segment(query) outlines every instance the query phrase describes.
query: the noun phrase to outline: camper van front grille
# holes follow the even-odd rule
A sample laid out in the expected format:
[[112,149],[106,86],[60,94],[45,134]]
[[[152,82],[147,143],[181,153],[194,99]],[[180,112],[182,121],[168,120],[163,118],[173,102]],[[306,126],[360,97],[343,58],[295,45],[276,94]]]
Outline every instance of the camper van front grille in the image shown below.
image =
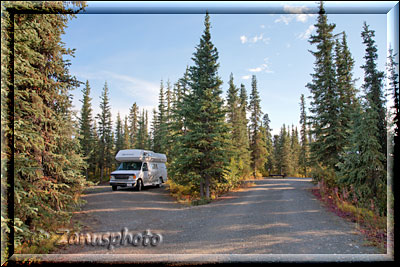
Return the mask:
[[115,177],[115,179],[128,179],[130,175],[131,176],[132,175],[119,174],[118,175],[114,175]]

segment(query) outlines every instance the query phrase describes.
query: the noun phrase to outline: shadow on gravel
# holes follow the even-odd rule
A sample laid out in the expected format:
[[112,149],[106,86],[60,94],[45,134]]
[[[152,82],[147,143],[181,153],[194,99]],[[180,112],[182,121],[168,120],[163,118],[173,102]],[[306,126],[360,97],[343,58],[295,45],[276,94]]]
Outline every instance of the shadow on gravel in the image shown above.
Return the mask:
[[151,248],[128,248],[124,247],[117,249],[112,253],[162,253],[175,254],[195,253],[208,254],[252,253],[269,254],[353,254],[378,253],[374,248],[362,246],[363,238],[354,234],[354,226],[334,215],[327,212],[307,189],[315,186],[306,178],[271,178],[273,179],[254,180],[255,186],[227,194],[227,197],[213,202],[207,205],[189,207],[176,203],[165,188],[147,187],[142,191],[134,191],[130,188],[123,188],[113,192],[110,186],[100,186],[87,192],[84,198],[88,201],[82,212],[96,216],[100,222],[94,230],[99,231],[120,231],[124,226],[133,231],[141,231],[148,229],[160,232],[164,237],[163,246]]

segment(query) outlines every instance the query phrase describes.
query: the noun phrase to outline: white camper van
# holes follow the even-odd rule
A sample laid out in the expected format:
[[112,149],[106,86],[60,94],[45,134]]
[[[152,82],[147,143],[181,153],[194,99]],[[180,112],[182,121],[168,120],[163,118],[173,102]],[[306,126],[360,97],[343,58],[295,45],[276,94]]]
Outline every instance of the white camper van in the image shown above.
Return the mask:
[[167,175],[166,163],[167,159],[165,154],[155,153],[151,151],[136,149],[130,149],[126,150],[120,150],[116,156],[116,160],[121,163],[118,168],[110,174],[110,184],[114,192],[118,186],[123,187],[135,187],[138,191],[142,190],[143,186],[154,185],[161,187],[162,183],[166,182],[168,178]]

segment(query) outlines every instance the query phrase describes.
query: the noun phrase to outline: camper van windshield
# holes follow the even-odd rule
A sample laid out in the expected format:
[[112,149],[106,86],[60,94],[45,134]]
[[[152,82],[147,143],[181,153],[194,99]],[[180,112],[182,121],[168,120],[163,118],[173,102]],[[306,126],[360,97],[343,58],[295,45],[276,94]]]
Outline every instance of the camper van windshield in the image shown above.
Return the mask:
[[118,168],[117,170],[140,170],[142,165],[142,162],[122,162]]

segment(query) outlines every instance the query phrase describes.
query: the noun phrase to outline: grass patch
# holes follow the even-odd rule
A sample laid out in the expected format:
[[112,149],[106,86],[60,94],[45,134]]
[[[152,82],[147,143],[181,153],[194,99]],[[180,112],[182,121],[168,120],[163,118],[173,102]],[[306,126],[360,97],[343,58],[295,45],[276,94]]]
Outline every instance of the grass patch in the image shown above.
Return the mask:
[[386,253],[387,243],[387,216],[380,216],[368,209],[360,207],[342,199],[336,195],[328,193],[326,189],[321,192],[319,188],[314,188],[310,191],[327,207],[327,209],[339,216],[349,221],[356,223],[356,229],[365,236],[367,240],[366,245],[372,245],[378,248],[382,253]]
[[170,178],[166,183],[167,190],[169,190],[170,194],[178,203],[190,206],[195,206],[208,204],[226,194],[226,193],[238,191],[242,189],[249,188],[255,186],[255,183],[251,180],[241,180],[236,187],[220,186],[216,192],[212,192],[209,200],[200,198],[199,193],[194,190],[191,186],[185,186],[174,183]]

